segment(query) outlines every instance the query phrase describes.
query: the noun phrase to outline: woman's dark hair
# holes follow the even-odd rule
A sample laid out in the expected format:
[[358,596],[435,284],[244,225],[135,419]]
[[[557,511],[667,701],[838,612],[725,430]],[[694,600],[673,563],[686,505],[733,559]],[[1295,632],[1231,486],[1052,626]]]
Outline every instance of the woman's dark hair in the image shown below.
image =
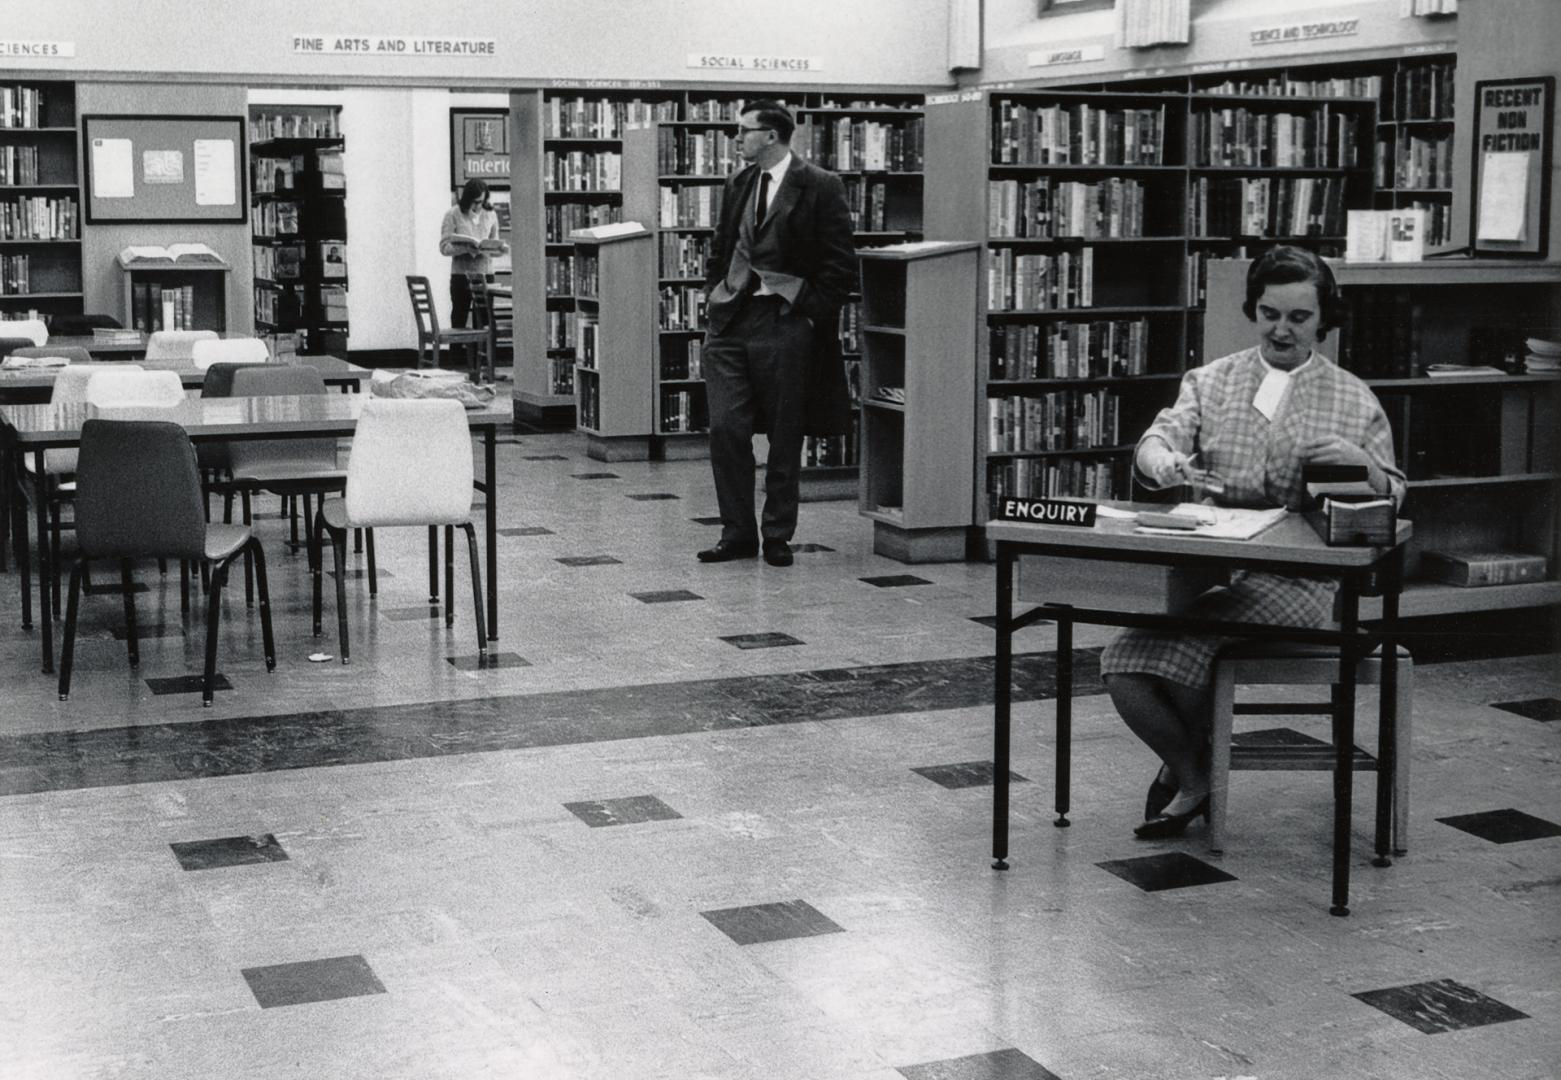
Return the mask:
[[742,105],[741,115],[755,114],[756,124],[775,131],[781,143],[789,144],[795,128],[795,122],[790,112],[782,105],[772,100],[762,99]]
[[466,181],[461,190],[458,202],[462,213],[469,213],[474,204],[485,203],[490,189],[484,180],[474,178]]
[[1318,341],[1324,340],[1328,331],[1342,325],[1345,313],[1339,287],[1332,271],[1320,257],[1309,250],[1280,244],[1270,249],[1252,263],[1247,275],[1245,300],[1241,310],[1250,321],[1256,321],[1256,303],[1268,286],[1311,281],[1315,286],[1319,303]]

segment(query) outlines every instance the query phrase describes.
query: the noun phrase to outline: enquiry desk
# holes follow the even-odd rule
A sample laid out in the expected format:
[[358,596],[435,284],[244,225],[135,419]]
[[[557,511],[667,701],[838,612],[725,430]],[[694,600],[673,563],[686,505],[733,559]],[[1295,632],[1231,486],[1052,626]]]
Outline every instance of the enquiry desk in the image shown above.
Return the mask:
[[[1402,578],[1402,552],[1412,526],[1401,520],[1391,547],[1327,546],[1300,514],[1288,514],[1250,539],[1236,540],[1140,531],[1131,517],[1105,517],[1113,511],[1164,510],[1162,506],[1114,502],[1096,504],[1105,513],[1086,526],[1084,512],[1068,513],[1066,500],[1045,500],[1053,508],[1040,508],[1027,521],[989,520],[985,536],[996,544],[996,655],[994,701],[994,787],[993,854],[995,869],[1007,870],[1013,633],[1041,619],[1056,622],[1056,826],[1069,825],[1073,626],[1078,623],[1204,633],[1322,645],[1340,649],[1338,688],[1332,726],[1335,751],[1332,914],[1347,915],[1353,759],[1356,661],[1382,647],[1375,845],[1378,865],[1388,865],[1391,824],[1397,654],[1394,636]],[[1340,582],[1339,625],[1330,629],[1230,623],[1175,614],[1176,603],[1149,604],[1123,590],[1121,564],[1165,568],[1167,579],[1248,569],[1337,578]],[[1076,590],[1078,576],[1048,575],[1048,568],[1097,564],[1098,600],[1081,603]],[[1364,630],[1359,623],[1359,599],[1366,591],[1381,591],[1384,616],[1374,631]],[[1015,615],[1015,586],[1022,573],[1022,596],[1037,605]]]

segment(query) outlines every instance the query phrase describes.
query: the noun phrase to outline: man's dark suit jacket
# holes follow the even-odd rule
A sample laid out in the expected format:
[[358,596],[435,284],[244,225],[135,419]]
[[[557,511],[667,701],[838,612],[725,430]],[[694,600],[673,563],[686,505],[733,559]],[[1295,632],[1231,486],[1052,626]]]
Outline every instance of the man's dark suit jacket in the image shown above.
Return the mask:
[[[773,243],[763,245],[769,252],[755,256],[755,269],[780,271],[805,281],[794,307],[813,322],[813,348],[805,385],[804,432],[810,435],[841,435],[850,433],[851,407],[839,349],[838,311],[858,284],[857,265],[850,214],[839,177],[795,156],[776,194],[762,230],[767,235],[774,229]],[[751,164],[726,180],[721,216],[706,277],[707,294],[725,278],[737,239],[742,213],[752,208],[753,187],[761,170]],[[710,311],[711,326],[723,326],[722,312]]]

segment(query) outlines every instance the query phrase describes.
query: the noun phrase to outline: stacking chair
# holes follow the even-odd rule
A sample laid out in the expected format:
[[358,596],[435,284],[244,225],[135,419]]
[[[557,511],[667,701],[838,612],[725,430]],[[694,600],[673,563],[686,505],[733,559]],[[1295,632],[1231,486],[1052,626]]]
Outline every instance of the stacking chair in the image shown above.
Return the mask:
[[[18,344],[12,347],[43,346],[48,342],[49,334],[47,325],[42,319],[15,319],[13,320],[0,320],[0,342],[16,340]],[[0,355],[10,350],[6,349]]]
[[51,357],[64,358],[71,364],[86,364],[94,362],[89,350],[82,346],[19,346],[8,354],[13,357],[36,357],[40,358]]
[[219,335],[214,330],[158,330],[152,332],[148,339],[145,356],[145,360],[152,361],[185,360],[190,358],[195,343],[204,340],[216,340]]
[[475,381],[485,381],[491,383],[496,381],[496,361],[498,350],[498,315],[495,305],[496,299],[490,290],[486,275],[479,273],[467,274],[470,286],[472,306],[472,317],[474,328],[485,330],[487,337],[483,355],[487,363],[482,371],[474,375]]
[[193,342],[190,355],[195,367],[204,371],[216,363],[267,363],[270,359],[270,354],[264,342],[257,338],[235,338],[223,339],[203,338]]
[[468,365],[471,378],[476,382],[483,370],[493,370],[492,339],[487,329],[441,329],[432,299],[431,288],[427,277],[408,275],[406,279],[418,334],[418,367],[441,367],[440,360],[444,346],[463,346],[467,349]]
[[175,371],[144,371],[139,365],[115,363],[104,365],[88,377],[85,395],[86,402],[100,418],[111,419],[115,417],[106,414],[118,409],[171,408],[187,400],[181,379]]
[[79,459],[79,487],[76,512],[79,555],[72,568],[60,663],[59,696],[62,701],[69,697],[76,626],[84,569],[90,560],[117,560],[120,566],[130,666],[135,669],[139,661],[131,561],[151,557],[201,561],[211,566],[213,586],[209,592],[202,696],[205,707],[213,703],[221,592],[231,562],[243,551],[253,555],[259,589],[264,652],[267,671],[275,670],[275,652],[263,550],[247,527],[206,524],[193,446],[182,428],[170,422],[88,419],[83,425]]
[[[470,431],[463,406],[452,399],[371,399],[365,403],[354,436],[343,497],[324,500],[312,529],[316,549],[320,530],[330,532],[336,576],[336,597],[340,653],[343,664],[350,662],[344,569],[346,529],[359,527],[412,526],[445,527],[445,626],[453,626],[453,529],[458,525],[465,531],[469,550],[479,658],[485,658],[487,638],[475,528],[471,518],[474,465]],[[322,632],[322,559],[315,564],[313,584],[314,633]]]

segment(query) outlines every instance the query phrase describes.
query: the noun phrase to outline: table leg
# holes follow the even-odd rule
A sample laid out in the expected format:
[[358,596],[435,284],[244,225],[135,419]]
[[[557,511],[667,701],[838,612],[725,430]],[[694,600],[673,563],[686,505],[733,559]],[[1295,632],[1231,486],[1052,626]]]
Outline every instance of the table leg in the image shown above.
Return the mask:
[[[1354,738],[1354,715],[1356,691],[1356,670],[1360,656],[1359,650],[1349,644],[1340,649],[1340,671],[1332,725],[1335,748],[1334,793],[1333,876],[1330,914],[1343,917],[1349,914],[1348,905]],[[1349,575],[1343,582],[1340,630],[1347,635],[1358,633],[1359,596],[1357,580]]]
[[1391,866],[1390,853],[1399,854],[1393,850],[1392,823],[1395,811],[1396,740],[1398,683],[1398,659],[1395,632],[1402,577],[1402,548],[1384,559],[1380,695],[1376,798],[1375,867]]
[[996,627],[997,633],[994,684],[994,766],[992,835],[994,870],[1008,870],[1007,856],[1011,754],[1012,597],[1013,551],[1006,543],[998,541],[996,561]]
[[[22,628],[28,630],[32,629],[31,570],[25,500],[15,496],[10,506],[10,525],[18,573],[22,607]],[[20,496],[20,471],[23,451],[18,449],[11,452],[8,464],[10,472],[5,482],[13,488],[14,495]]]
[[51,597],[54,568],[51,560],[47,516],[47,498],[43,489],[45,474],[45,451],[35,450],[35,475],[39,487],[38,496],[35,500],[37,548],[39,575],[39,604],[41,619],[42,671],[47,674],[54,672],[53,641],[53,623]]
[[1073,620],[1063,608],[1057,618],[1056,685],[1055,808],[1058,816],[1054,823],[1055,827],[1064,828],[1070,825],[1067,816],[1070,804],[1071,766],[1071,734],[1072,724],[1071,709]]
[[494,425],[484,429],[485,521],[485,539],[487,555],[487,601],[488,641],[498,641],[499,635],[496,535],[497,492],[496,469],[496,433]]
[[0,572],[7,572],[6,551],[7,545],[10,538],[11,506],[13,480],[10,469],[10,461],[12,454],[8,447],[0,444]]

